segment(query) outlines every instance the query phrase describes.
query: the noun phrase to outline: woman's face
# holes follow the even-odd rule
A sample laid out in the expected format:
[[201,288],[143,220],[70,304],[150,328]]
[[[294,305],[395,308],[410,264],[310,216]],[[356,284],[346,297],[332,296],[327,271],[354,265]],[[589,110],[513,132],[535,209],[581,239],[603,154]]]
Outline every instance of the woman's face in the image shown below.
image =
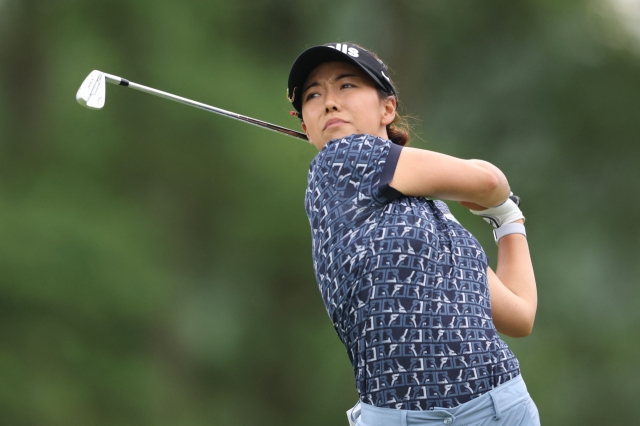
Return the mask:
[[379,97],[375,84],[364,72],[354,65],[344,62],[327,62],[317,67],[308,77],[304,84],[302,92],[302,112],[303,120],[302,127],[312,144],[320,151],[328,141],[354,134],[368,134],[387,138],[386,126],[392,122],[395,117],[396,101],[393,96],[382,101]]

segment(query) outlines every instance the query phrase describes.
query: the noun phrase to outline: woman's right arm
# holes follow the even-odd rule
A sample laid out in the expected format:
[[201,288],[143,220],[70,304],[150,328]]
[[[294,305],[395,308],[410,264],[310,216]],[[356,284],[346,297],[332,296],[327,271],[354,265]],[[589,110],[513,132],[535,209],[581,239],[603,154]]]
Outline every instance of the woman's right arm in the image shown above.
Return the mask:
[[487,162],[480,160],[465,160],[427,150],[408,147],[404,147],[400,154],[394,175],[389,185],[406,196],[432,197],[440,199],[458,201],[470,201],[485,207],[493,207],[503,202],[509,195],[509,185],[505,176],[498,168]]

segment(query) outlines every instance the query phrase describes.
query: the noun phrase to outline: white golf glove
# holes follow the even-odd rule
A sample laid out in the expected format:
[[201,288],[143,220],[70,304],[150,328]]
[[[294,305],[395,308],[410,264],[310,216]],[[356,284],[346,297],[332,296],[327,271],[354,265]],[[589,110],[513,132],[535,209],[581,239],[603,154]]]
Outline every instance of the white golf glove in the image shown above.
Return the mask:
[[501,227],[502,225],[510,223],[520,219],[525,219],[519,207],[520,202],[520,198],[511,193],[508,199],[500,205],[480,211],[476,210],[470,210],[470,212],[481,217],[495,229]]
[[479,211],[470,209],[471,213],[482,217],[487,223],[491,224],[493,228],[494,238],[497,244],[502,237],[514,233],[519,233],[526,236],[525,228],[523,224],[519,224],[511,223],[521,219],[525,219],[519,207],[520,202],[520,198],[511,192],[509,197],[506,201],[499,205],[494,207]]

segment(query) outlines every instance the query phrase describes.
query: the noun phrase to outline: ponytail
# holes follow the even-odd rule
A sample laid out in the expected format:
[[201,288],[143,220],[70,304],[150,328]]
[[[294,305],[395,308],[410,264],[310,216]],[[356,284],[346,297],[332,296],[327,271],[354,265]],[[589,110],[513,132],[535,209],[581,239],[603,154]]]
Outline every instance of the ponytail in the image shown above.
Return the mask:
[[405,118],[400,116],[396,112],[396,119],[390,124],[386,126],[386,129],[388,137],[394,144],[402,146],[406,146],[409,142],[410,134],[408,130],[408,126]]

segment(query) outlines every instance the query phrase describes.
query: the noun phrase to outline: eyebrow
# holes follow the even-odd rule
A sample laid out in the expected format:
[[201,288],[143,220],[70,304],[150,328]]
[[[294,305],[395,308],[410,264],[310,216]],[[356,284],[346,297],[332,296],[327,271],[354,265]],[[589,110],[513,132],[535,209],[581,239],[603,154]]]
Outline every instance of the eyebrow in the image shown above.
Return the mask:
[[[343,74],[339,75],[334,79],[332,80],[336,81],[349,77],[360,77],[358,76],[359,75],[346,73],[347,74]],[[302,94],[303,94],[308,90],[311,88],[319,85],[319,81],[316,81],[311,83],[303,89]]]

